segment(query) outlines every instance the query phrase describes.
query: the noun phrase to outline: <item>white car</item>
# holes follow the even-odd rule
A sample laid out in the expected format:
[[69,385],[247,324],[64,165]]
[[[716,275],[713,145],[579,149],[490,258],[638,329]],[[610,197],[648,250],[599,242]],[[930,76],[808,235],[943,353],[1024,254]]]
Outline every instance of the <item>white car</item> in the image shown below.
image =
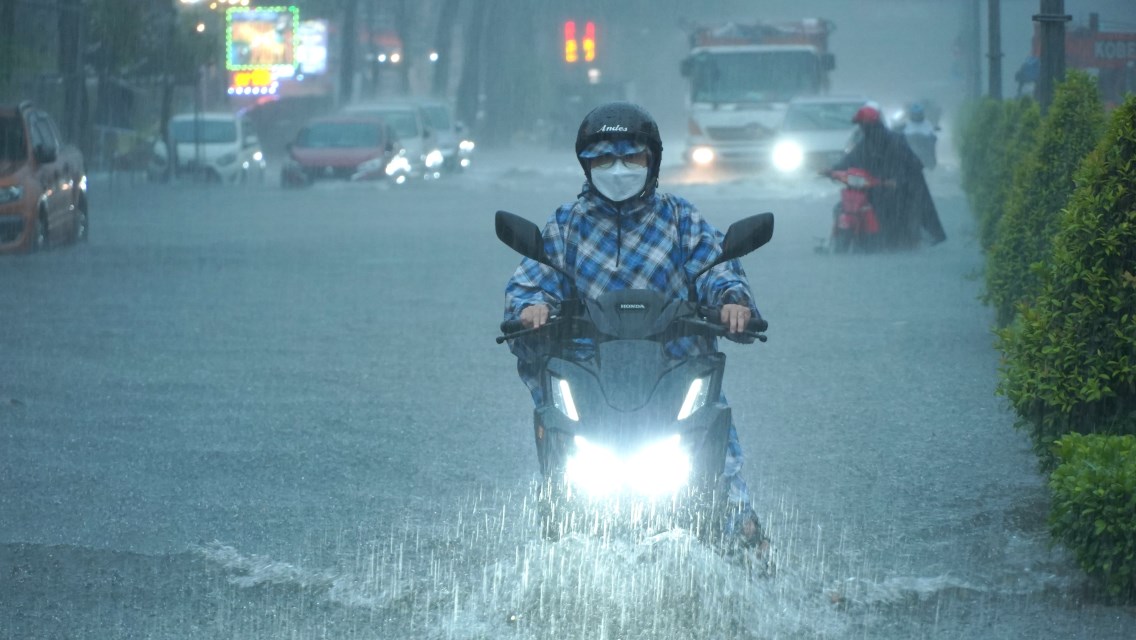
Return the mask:
[[442,100],[424,98],[416,101],[443,157],[443,167],[449,171],[459,171],[469,168],[472,162],[472,155],[475,145],[462,122],[456,119],[449,103]]
[[[168,129],[169,139],[174,142],[177,174],[197,174],[209,179],[225,183],[246,182],[251,179],[260,182],[264,181],[267,165],[259,140],[247,118],[240,114],[220,112],[182,113],[171,118]],[[159,140],[155,145],[154,152],[157,160],[163,163],[169,162],[167,146],[164,141]]]
[[783,173],[794,173],[806,170],[818,170],[830,166],[841,159],[849,148],[857,127],[852,121],[853,116],[869,99],[859,96],[817,96],[797,99],[790,101],[771,150],[770,162],[774,168]]
[[411,174],[423,177],[438,177],[442,171],[444,159],[436,137],[427,125],[424,115],[419,107],[409,103],[389,101],[352,104],[345,109],[345,113],[377,118],[393,130],[406,152],[406,157],[411,167]]

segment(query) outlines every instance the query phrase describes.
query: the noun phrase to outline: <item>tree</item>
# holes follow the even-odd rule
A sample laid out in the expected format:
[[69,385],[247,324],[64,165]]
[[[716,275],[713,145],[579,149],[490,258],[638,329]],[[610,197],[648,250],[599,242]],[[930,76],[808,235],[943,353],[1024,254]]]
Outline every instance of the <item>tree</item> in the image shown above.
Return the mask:
[[442,0],[442,5],[439,13],[434,41],[434,49],[438,55],[438,60],[435,65],[432,79],[431,92],[435,97],[445,97],[449,86],[450,72],[452,64],[453,42],[454,27],[458,17],[459,9],[459,0]]
[[[1004,361],[999,392],[1011,401],[1023,424],[1030,427],[1038,447],[1045,447],[1067,432],[1136,433],[1136,96],[1131,95],[1112,115],[1111,126],[1076,174],[1077,187],[1057,222],[1049,260],[1035,271],[1040,282],[1035,300],[1018,304],[1019,321],[998,333]],[[1057,111],[1062,100],[1059,89],[1052,111]]]
[[1083,72],[1071,71],[1059,87],[1053,104],[1043,121],[1036,145],[1017,169],[1005,211],[997,223],[997,231],[987,259],[985,300],[996,310],[998,326],[1005,326],[1012,321],[1018,302],[1031,300],[1036,294],[1039,284],[1033,265],[1047,259],[1060,212],[1074,189],[1074,175],[1077,168],[1098,141],[1104,124],[1104,113],[1093,79]]

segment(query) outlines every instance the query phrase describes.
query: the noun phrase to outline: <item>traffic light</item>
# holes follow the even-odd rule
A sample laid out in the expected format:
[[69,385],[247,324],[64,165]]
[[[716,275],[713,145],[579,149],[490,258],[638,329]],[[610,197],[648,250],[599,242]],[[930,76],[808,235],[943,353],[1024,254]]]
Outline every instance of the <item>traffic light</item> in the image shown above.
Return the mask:
[[579,61],[581,47],[583,51],[583,59],[587,62],[594,62],[596,54],[595,23],[591,21],[585,22],[582,42],[577,39],[577,33],[576,22],[569,20],[564,23],[564,60],[568,63],[574,63]]
[[564,24],[564,60],[569,63],[574,63],[578,61],[578,44],[576,38],[576,25],[575,21],[566,21]]
[[585,23],[585,30],[583,44],[584,58],[586,62],[592,62],[595,58],[595,27],[594,22],[589,21]]

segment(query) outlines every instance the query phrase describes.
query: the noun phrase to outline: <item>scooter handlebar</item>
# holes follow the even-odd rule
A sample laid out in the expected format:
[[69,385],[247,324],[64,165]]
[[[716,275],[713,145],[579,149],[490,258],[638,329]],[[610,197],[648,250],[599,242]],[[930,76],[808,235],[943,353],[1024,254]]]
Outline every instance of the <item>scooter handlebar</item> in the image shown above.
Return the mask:
[[[548,323],[538,328],[527,328],[519,319],[505,320],[500,325],[502,335],[496,338],[496,343],[500,344],[506,341],[542,330],[557,322],[559,318],[553,315]],[[702,317],[701,319],[690,319],[689,321],[706,327],[723,336],[731,336],[726,331],[726,327],[720,322],[720,309],[700,307],[699,312]],[[745,330],[739,335],[765,342],[766,338],[762,333],[768,329],[768,322],[760,316],[750,317]]]
[[503,321],[500,326],[500,329],[503,334],[509,334],[518,332],[526,328],[520,319],[516,319]]

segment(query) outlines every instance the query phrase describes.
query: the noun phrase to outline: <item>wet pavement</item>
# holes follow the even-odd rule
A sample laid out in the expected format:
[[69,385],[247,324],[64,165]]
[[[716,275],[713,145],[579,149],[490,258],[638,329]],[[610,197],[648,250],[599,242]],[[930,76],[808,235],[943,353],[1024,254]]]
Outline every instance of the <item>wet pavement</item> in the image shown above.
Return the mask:
[[541,222],[583,182],[577,164],[546,149],[518,148],[484,153],[469,174],[398,188],[363,183],[281,191],[277,186],[213,187],[93,182],[90,244],[32,256],[3,258],[4,330],[0,340],[0,637],[111,638],[1128,638],[1136,627],[1136,609],[1108,604],[1092,593],[1067,553],[1049,547],[1044,524],[1048,497],[1027,441],[994,391],[998,368],[989,311],[979,303],[981,255],[951,166],[930,176],[949,242],[913,253],[839,257],[817,253],[838,188],[822,180],[741,176],[706,184],[668,165],[662,186],[687,196],[718,226],[766,209],[778,216],[773,242],[743,260],[770,327],[767,345],[729,345],[726,385],[748,459],[745,471],[776,544],[777,576],[760,579],[681,534],[642,544],[574,539],[551,545],[539,540],[527,499],[537,468],[531,433],[531,404],[505,347],[494,344],[506,280],[519,259],[493,237],[492,213],[503,208]]

